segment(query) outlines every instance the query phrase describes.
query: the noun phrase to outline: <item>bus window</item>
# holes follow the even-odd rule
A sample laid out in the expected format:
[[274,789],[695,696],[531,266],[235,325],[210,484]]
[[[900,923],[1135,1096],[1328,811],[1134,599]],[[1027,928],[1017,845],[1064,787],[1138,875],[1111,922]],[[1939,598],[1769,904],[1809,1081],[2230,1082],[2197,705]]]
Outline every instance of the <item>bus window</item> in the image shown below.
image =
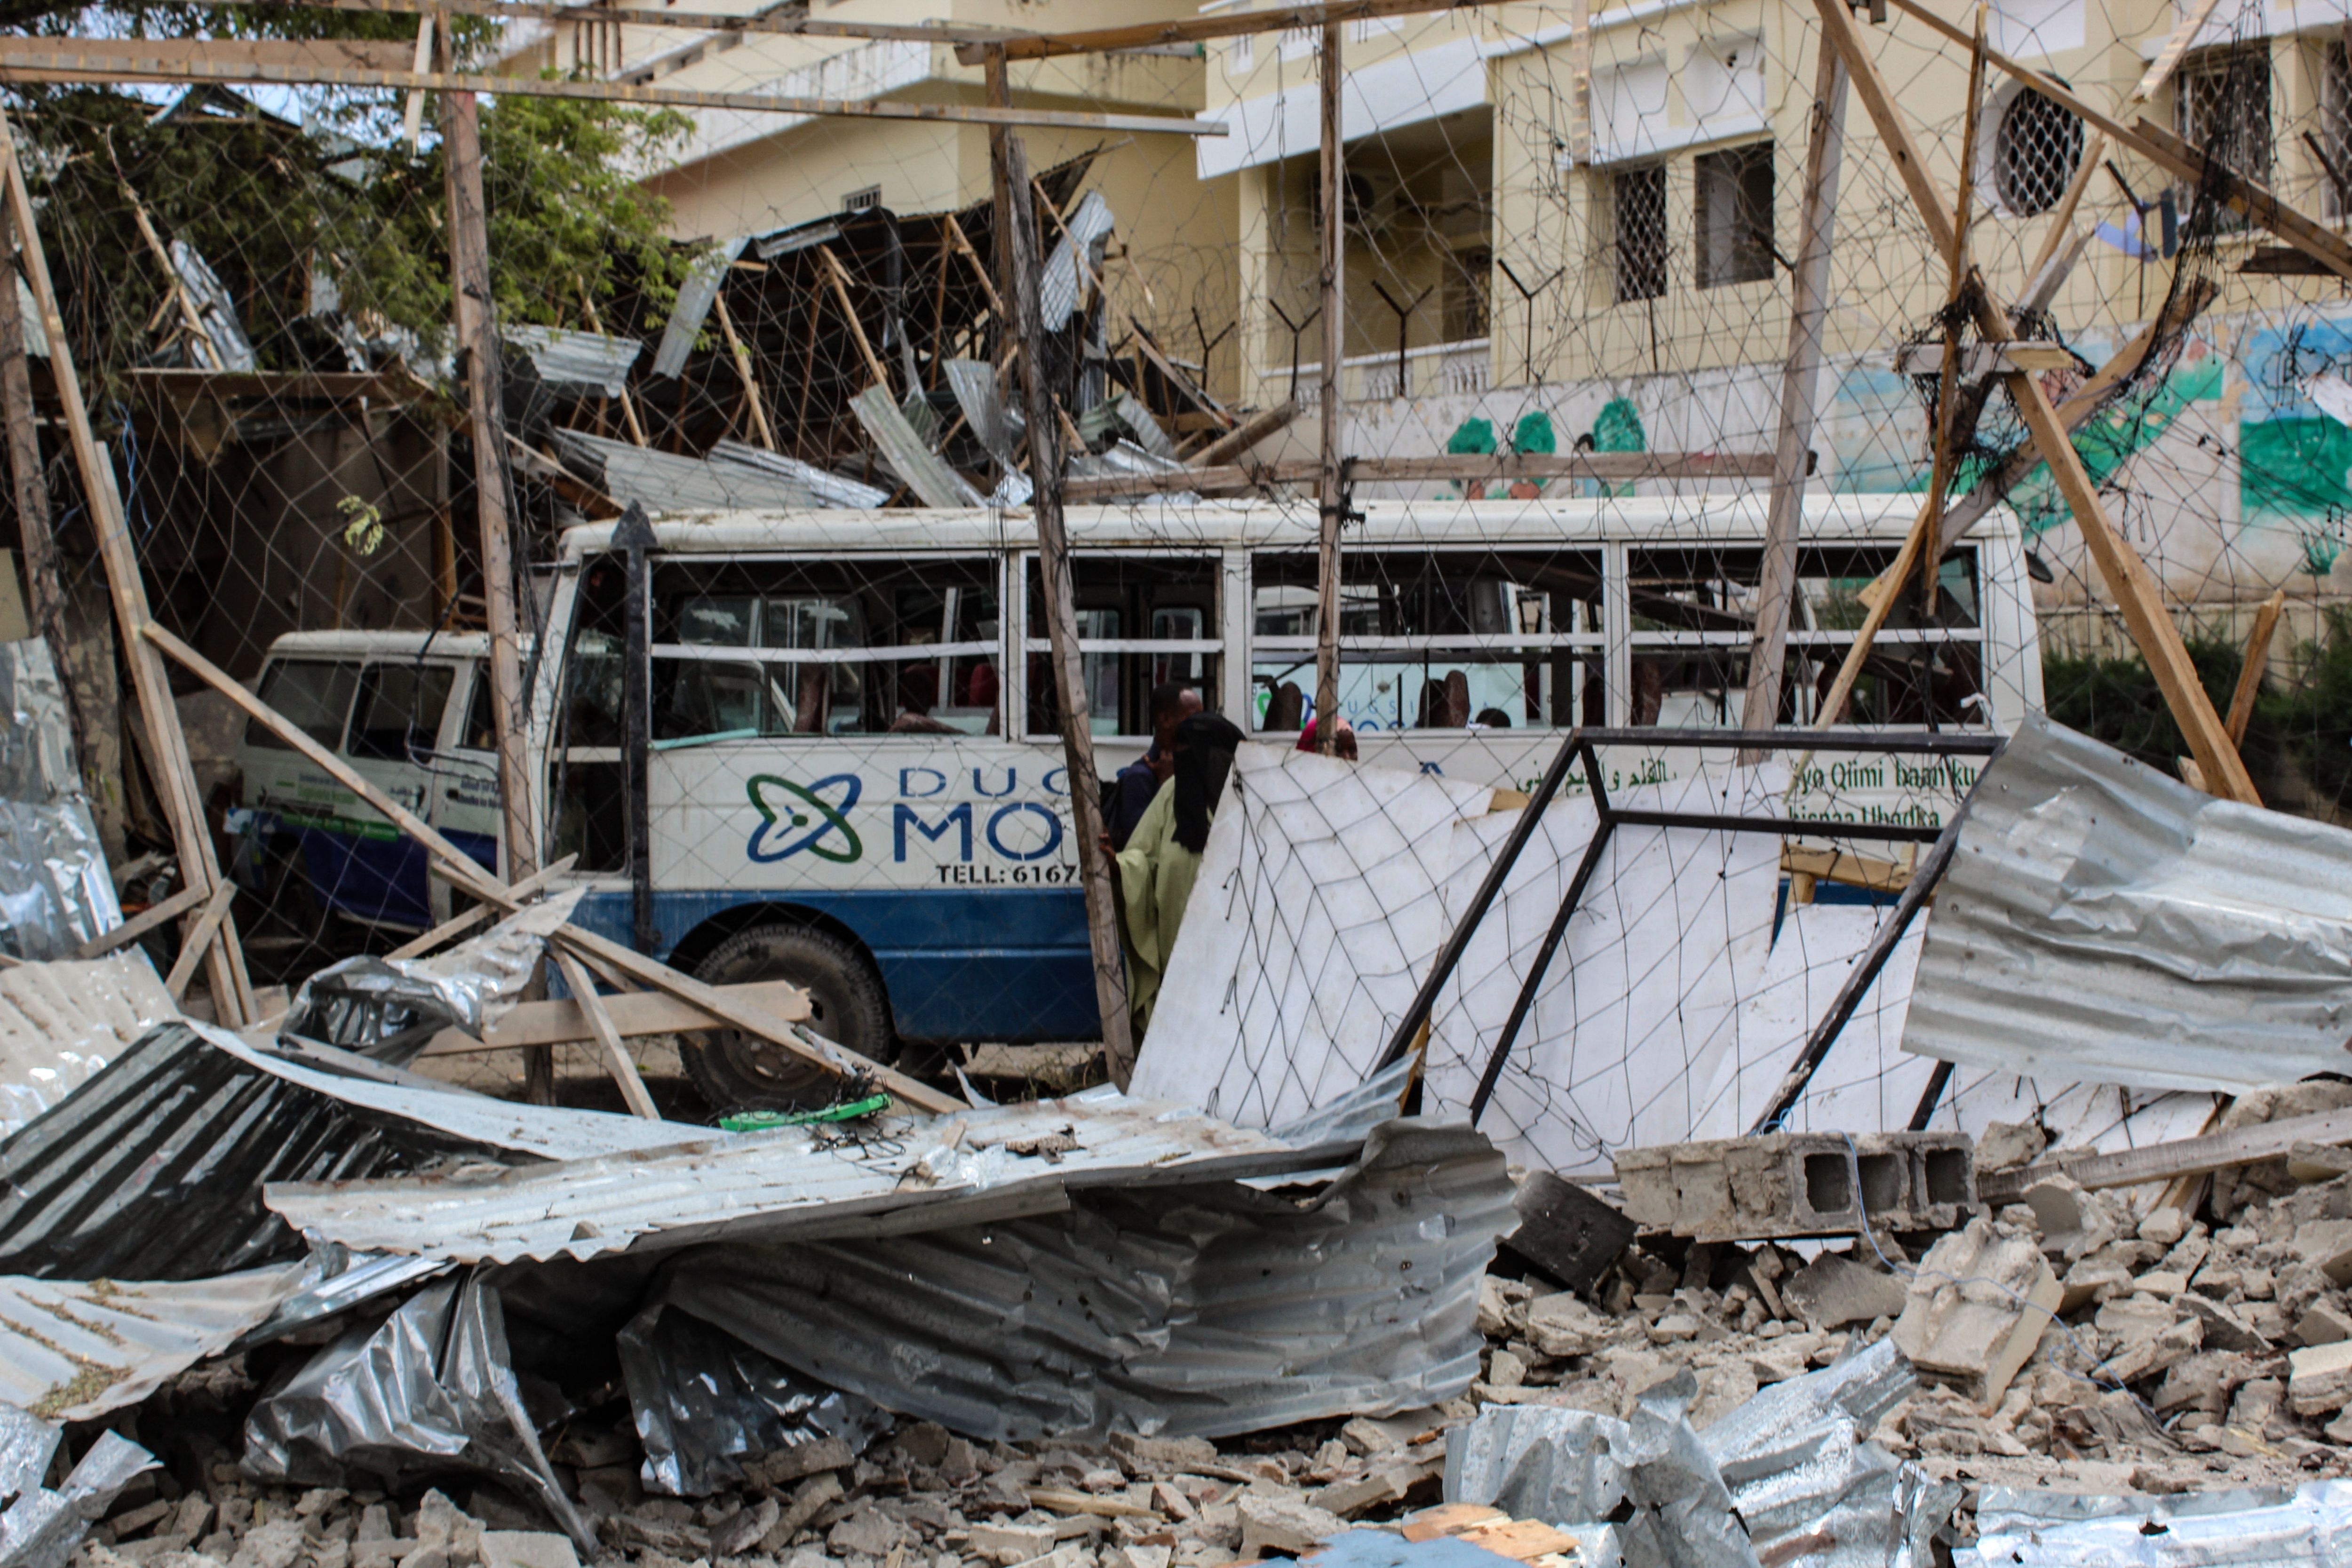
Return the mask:
[[[259,690],[259,700],[295,724],[313,740],[331,750],[342,746],[345,723],[359,681],[359,663],[326,660],[289,659],[272,664],[265,673]],[[256,720],[247,724],[245,742],[250,746],[284,750],[292,749]]]
[[457,745],[462,750],[489,752],[497,751],[497,733],[494,710],[495,691],[490,670],[487,663],[476,665],[467,714]]
[[[620,752],[625,731],[625,569],[620,557],[609,556],[585,562],[562,676],[562,700],[556,717],[555,750],[551,759],[553,812],[549,835],[554,855],[576,854],[581,871],[615,871],[628,865],[626,796]],[[481,750],[496,749],[489,668],[478,665],[468,740],[480,737]]]
[[[1760,550],[1696,546],[1630,552],[1628,591],[1633,617],[1631,721],[1637,726],[1735,727],[1742,721],[1750,642],[1762,562]],[[1990,721],[1980,699],[1981,649],[1975,551],[1962,546],[1940,563],[1936,615],[1924,620],[1916,593],[1906,592],[1875,637],[1844,717],[1848,723],[1949,726]],[[1892,545],[1808,545],[1800,550],[1778,723],[1814,724],[1868,609],[1860,595],[1899,553]]]
[[354,758],[408,762],[436,750],[442,720],[454,681],[455,671],[451,665],[406,661],[372,663],[365,667],[359,683],[359,700],[346,751]]
[[[1604,699],[1601,557],[1595,552],[1369,550],[1342,555],[1339,616],[1341,711],[1359,732],[1428,729],[1562,727],[1599,720]],[[1315,648],[1318,617],[1316,557],[1307,552],[1265,552],[1254,557],[1252,678],[1255,727],[1264,731],[1297,731],[1312,715],[1316,684]]]
[[665,563],[656,566],[654,584],[652,684],[654,736],[658,741],[716,736],[829,736],[903,732],[995,733],[999,729],[997,564],[991,559],[852,561]]
[[[1215,637],[1217,560],[1214,556],[1146,556],[1087,552],[1071,558],[1083,676],[1089,710],[1089,728],[1097,737],[1150,735],[1150,694],[1155,686],[1171,680],[1191,685],[1213,705],[1222,641]],[[1026,557],[1028,623],[1028,732],[1038,737],[1057,732],[1059,720],[1037,560]]]

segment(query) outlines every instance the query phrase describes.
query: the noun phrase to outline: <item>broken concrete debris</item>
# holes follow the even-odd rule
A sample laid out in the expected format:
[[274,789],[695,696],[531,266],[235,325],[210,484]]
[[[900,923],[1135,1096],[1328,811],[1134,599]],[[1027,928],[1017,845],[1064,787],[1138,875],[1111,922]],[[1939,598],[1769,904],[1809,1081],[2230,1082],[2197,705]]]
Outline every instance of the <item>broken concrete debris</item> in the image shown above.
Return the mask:
[[1976,1203],[1971,1142],[1962,1135],[1902,1132],[1852,1135],[1787,1133],[1619,1151],[1614,1160],[1627,1215],[1643,1226],[1703,1240],[1853,1234],[1866,1227],[1943,1231],[1960,1222]]

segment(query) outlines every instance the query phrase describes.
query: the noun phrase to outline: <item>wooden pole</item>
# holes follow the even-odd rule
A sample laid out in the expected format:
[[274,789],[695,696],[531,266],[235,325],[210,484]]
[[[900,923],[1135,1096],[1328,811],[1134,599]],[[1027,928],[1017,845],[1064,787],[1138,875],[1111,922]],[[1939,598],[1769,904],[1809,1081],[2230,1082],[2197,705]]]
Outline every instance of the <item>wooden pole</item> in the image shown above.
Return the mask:
[[761,446],[772,452],[779,450],[764,409],[764,404],[748,349],[739,336],[724,300],[724,284],[712,297],[713,308],[731,360],[735,366],[745,394],[753,429]]
[[[524,711],[516,581],[508,505],[508,461],[503,418],[500,362],[494,321],[477,96],[468,91],[442,95],[444,155],[446,176],[456,344],[465,383],[476,482],[476,497],[502,811],[500,878],[509,882],[524,880],[537,868],[534,798],[528,762],[528,725]],[[541,1048],[525,1054],[525,1089],[532,1103],[553,1104],[555,1098],[552,1051]]]
[[1320,385],[1319,511],[1318,579],[1316,749],[1327,756],[1336,753],[1339,705],[1340,535],[1347,508],[1345,461],[1341,448],[1345,218],[1341,26],[1330,21],[1322,27],[1319,148],[1321,213],[1319,277],[1324,349]]
[[[1800,226],[1800,249],[1792,279],[1791,312],[1755,628],[1751,639],[1742,728],[1758,731],[1777,726],[1784,679],[1787,637],[1795,590],[1797,553],[1825,325],[1849,77],[1839,51],[1824,37],[1820,46]],[[1742,761],[1758,762],[1761,755],[1743,755]]]
[[[1973,189],[1973,166],[1979,132],[1987,42],[1988,7],[1980,2],[1977,7],[1961,153],[1953,247],[1948,261],[1945,357],[1939,378],[1927,508],[1920,526],[1923,531],[1919,563],[1922,616],[1931,621],[1935,612],[1936,583],[1941,557],[1927,545],[1937,537],[1951,478],[1955,442],[1959,438],[1958,387],[1959,325],[1956,310],[1971,272],[1969,234]],[[1889,585],[1892,591],[1900,591],[1900,578]]]
[[[1130,1081],[1137,1056],[1097,771],[1075,603],[1074,581],[1062,511],[1058,422],[1054,418],[1044,372],[1037,226],[1023,142],[1008,129],[996,127],[990,133],[1002,295],[1012,302],[1011,329],[1022,351],[1019,361],[1034,490],[1032,504],[1038,533],[1039,575],[1076,847],[1093,958],[1099,1019],[1109,1075],[1122,1089]],[[985,65],[991,103],[1003,108],[1010,103],[1008,71],[1002,52],[991,52]]]
[[2233,744],[2242,746],[2261,687],[2275,631],[2283,613],[2285,593],[2281,587],[2261,605],[2249,636],[2240,674],[2224,725]]
[[64,594],[57,560],[27,365],[27,351],[16,283],[7,262],[16,248],[13,221],[5,208],[0,206],[0,417],[5,417],[9,465],[20,533],[26,590],[34,625],[47,643],[60,676],[71,690],[65,644]]
[[[153,762],[154,778],[187,887],[201,889],[209,903],[224,885],[163,663],[139,636],[151,618],[144,586],[110,466],[89,419],[11,128],[0,119],[0,166],[28,283],[41,315],[53,380],[86,493],[85,500],[98,543]],[[215,939],[203,942],[216,1019],[233,1027],[257,1019],[232,913],[224,906]],[[188,939],[194,943],[198,934],[192,920]],[[0,279],[0,285],[13,289],[13,280]]]

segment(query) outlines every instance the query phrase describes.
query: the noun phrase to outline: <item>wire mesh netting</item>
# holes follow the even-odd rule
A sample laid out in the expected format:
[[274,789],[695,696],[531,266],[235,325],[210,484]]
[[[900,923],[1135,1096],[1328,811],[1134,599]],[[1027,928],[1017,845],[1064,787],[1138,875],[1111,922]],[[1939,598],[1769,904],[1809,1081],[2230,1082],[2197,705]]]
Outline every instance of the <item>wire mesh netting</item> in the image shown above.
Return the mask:
[[[1972,103],[1969,16],[1853,24],[1968,262],[1956,272],[1860,91],[1820,101],[1825,16],[1812,7],[1506,5],[1344,24],[1340,160],[1327,200],[1317,132],[1324,33],[1312,26],[1011,64],[1033,184],[1041,331],[1025,353],[1011,327],[986,124],[497,94],[480,110],[492,310],[500,338],[496,451],[478,452],[453,335],[442,101],[375,89],[14,83],[7,102],[64,321],[159,621],[469,853],[512,871],[572,857],[585,924],[711,980],[805,984],[819,1033],[919,1071],[982,1070],[1011,1094],[1059,1084],[1099,1025],[1071,797],[1098,795],[1121,843],[1169,772],[1173,723],[1197,700],[1254,741],[1218,827],[1221,957],[1168,1004],[1230,1048],[1163,1087],[1275,1121],[1368,1072],[1522,793],[1576,726],[1738,729],[1751,710],[1776,448],[1806,472],[1772,721],[1994,735],[2042,710],[2171,773],[2190,751],[2013,399],[2019,363],[2057,408],[2108,518],[2151,570],[2217,711],[2230,713],[2259,606],[2283,588],[2284,615],[2238,726],[2264,801],[2333,818],[2352,784],[2352,633],[2336,578],[2352,492],[2352,343],[2337,277],[2232,205],[2251,179],[2335,231],[2352,160],[2342,33],[2222,0],[2144,105],[2126,101],[2179,18],[2073,0],[1987,18],[1994,62]],[[1788,751],[1760,771],[1717,752],[1613,747],[1603,761],[1619,793],[1749,792],[1819,831],[1622,830],[1496,1083],[1489,1116],[1556,1169],[1580,1170],[1626,1141],[1744,1129],[1885,917],[1917,850],[1837,825],[1941,826],[1976,767]],[[177,697],[257,982],[292,984],[334,957],[392,951],[466,908],[420,850],[296,751],[189,677]],[[462,19],[440,58],[515,75],[880,103],[984,103],[983,74],[947,41]],[[134,910],[177,887],[44,338],[26,310],[58,592],[37,618],[61,651],[100,823]],[[1591,831],[1578,783],[1431,1026],[1424,1104],[1465,1105]],[[1908,1124],[1926,1069],[1896,1053],[1906,972],[1898,952],[1803,1114]],[[481,500],[489,485],[520,608],[530,855],[504,852]],[[1069,775],[1031,502],[1040,482],[1066,490],[1080,668],[1097,777]],[[821,1092],[803,1071],[736,1037],[637,1043],[719,1109]],[[1325,330],[1335,308],[1344,520],[1334,625],[1322,619],[1316,483]],[[611,531],[633,503],[653,519],[640,696],[632,698],[629,560]],[[310,12],[300,26],[397,55],[418,46],[413,17]],[[1328,717],[1373,783],[1300,782],[1296,742]],[[2074,97],[2186,142],[2203,177],[2086,128]],[[229,10],[75,16],[74,26],[229,36]],[[1924,570],[1891,579],[1939,472],[1946,524]],[[1063,467],[1041,473],[1021,377],[1034,373]],[[1817,358],[1804,429],[1782,430],[1790,357]],[[1822,278],[1818,331],[1791,342],[1791,306],[1809,265]],[[1806,202],[1833,187],[1831,247],[1814,262]],[[1337,638],[1338,711],[1318,712],[1318,645]],[[486,1087],[509,1082],[513,1053],[450,1058]],[[1342,232],[1342,281],[1326,301],[1320,237]]]

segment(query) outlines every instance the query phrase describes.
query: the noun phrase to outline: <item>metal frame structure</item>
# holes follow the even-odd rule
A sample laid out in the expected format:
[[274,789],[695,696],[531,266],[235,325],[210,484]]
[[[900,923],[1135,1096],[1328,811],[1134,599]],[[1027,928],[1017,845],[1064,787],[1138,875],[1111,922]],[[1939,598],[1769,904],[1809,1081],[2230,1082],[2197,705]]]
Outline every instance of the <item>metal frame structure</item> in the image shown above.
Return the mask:
[[[1708,749],[1761,754],[1776,750],[1998,758],[2007,737],[1926,731],[1853,732],[1591,727],[1568,734],[1395,1030],[1378,1065],[1385,1069],[1417,1047],[1444,983],[1452,976],[1547,809],[1558,796],[1573,763],[1581,760],[1599,820],[1486,1061],[1469,1109],[1474,1126],[1492,1098],[1501,1072],[1606,847],[1619,826],[1683,827],[1791,836],[1822,833],[1824,824],[1811,819],[1622,808],[1612,804],[1603,784],[1597,748]],[[1976,785],[1939,827],[1892,823],[1838,823],[1836,837],[1930,843],[1860,963],[1854,967],[1752,1131],[1764,1133],[1779,1128],[1950,863]],[[1948,1074],[1933,1079],[1913,1125],[1931,1111]]]

